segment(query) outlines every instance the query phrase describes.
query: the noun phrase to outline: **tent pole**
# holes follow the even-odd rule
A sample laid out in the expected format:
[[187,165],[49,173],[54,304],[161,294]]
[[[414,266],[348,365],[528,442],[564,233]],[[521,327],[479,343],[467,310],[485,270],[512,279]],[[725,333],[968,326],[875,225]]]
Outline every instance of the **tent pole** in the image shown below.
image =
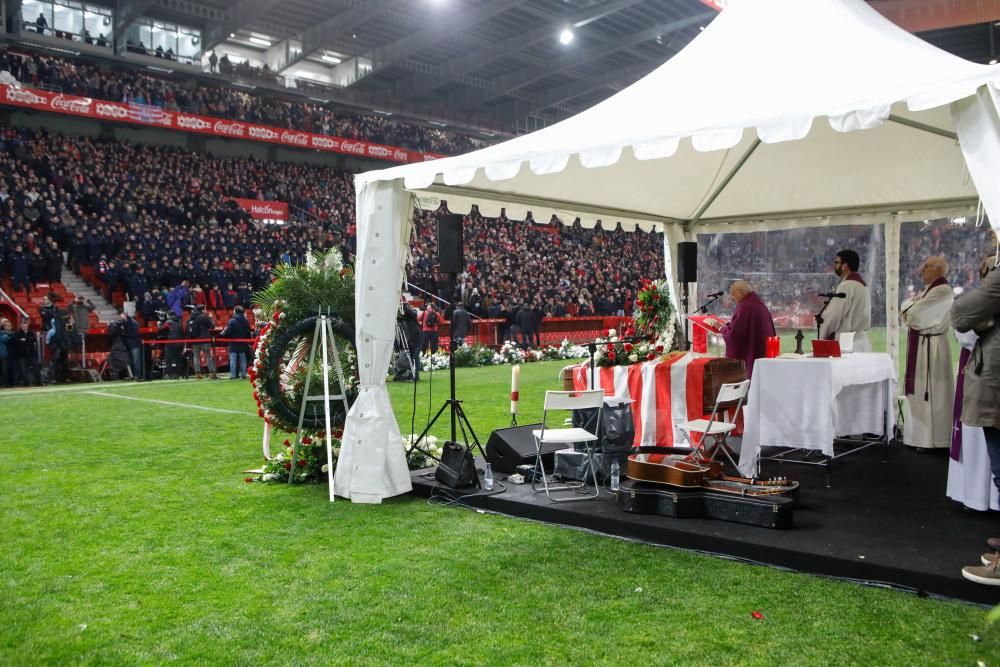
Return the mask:
[[887,119],[895,123],[958,141],[958,137],[957,133],[939,128],[923,123],[892,114]]
[[720,195],[758,147],[762,143],[758,136],[737,162],[722,181],[710,195],[703,205],[697,211],[687,224],[690,230],[690,223],[698,221],[705,212]]

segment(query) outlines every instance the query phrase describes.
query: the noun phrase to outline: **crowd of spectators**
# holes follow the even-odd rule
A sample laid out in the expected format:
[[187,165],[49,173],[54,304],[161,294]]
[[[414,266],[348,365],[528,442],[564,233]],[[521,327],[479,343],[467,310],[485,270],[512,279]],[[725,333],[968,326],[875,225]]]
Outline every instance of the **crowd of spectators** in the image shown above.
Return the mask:
[[[143,315],[169,307],[177,312],[185,305],[203,303],[219,309],[248,303],[250,293],[268,283],[272,266],[279,261],[301,261],[310,244],[316,248],[339,245],[348,257],[354,252],[352,174],[338,169],[285,163],[265,163],[249,158],[222,159],[174,148],[66,136],[24,129],[8,129],[1,134],[0,169],[0,275],[9,275],[15,290],[54,278],[61,270],[64,250],[73,269],[92,265],[103,284],[136,300]],[[286,225],[257,224],[231,201],[233,197],[287,201],[296,215]],[[29,274],[24,276],[25,254]]]
[[529,308],[538,317],[554,317],[596,315],[608,316],[631,314],[635,295],[643,278],[655,278],[662,274],[662,236],[658,234],[633,233],[597,228],[589,230],[556,222],[543,226],[500,218],[487,220],[474,211],[466,218],[464,234],[465,272],[455,277],[454,288],[450,277],[436,272],[437,238],[434,212],[419,212],[415,220],[416,232],[412,250],[411,283],[450,302],[456,295],[473,315],[480,317],[498,317],[510,320],[518,309]]
[[465,135],[393,120],[385,115],[354,113],[322,105],[270,95],[266,96],[214,83],[175,80],[154,75],[148,71],[124,67],[105,68],[68,58],[18,50],[2,49],[0,53],[0,71],[7,70],[21,83],[37,87],[48,86],[69,94],[120,102],[155,106],[163,109],[236,120],[372,142],[449,155],[460,154],[481,147],[482,143]]

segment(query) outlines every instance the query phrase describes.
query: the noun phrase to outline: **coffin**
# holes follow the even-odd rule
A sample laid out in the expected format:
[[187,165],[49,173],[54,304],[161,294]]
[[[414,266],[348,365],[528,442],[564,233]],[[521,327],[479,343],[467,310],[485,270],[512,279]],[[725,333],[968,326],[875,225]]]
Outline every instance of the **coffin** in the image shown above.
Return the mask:
[[703,397],[705,414],[710,414],[714,406],[720,387],[724,384],[738,383],[746,380],[745,364],[743,360],[723,358],[714,358],[705,365],[704,370]]

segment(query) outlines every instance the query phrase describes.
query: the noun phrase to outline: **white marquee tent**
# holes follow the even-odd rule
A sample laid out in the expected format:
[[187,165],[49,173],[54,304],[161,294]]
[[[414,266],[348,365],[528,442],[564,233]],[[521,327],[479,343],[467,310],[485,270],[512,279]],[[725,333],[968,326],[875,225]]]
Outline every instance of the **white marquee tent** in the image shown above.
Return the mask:
[[356,178],[358,235],[356,318],[362,392],[348,415],[334,491],[357,502],[377,502],[412,488],[385,382],[415,203],[434,209],[444,199],[450,212],[463,213],[475,203],[484,216],[497,216],[504,207],[508,218],[548,221],[553,213],[568,224],[579,218],[584,226],[621,224],[625,229],[663,230],[667,274],[673,274],[670,249],[702,232],[771,230],[805,226],[869,223],[885,226],[890,354],[897,353],[899,222],[971,214],[981,200],[995,228],[1000,224],[1000,100],[1000,67],[974,64],[941,51],[887,21],[862,0],[731,0],[728,7],[686,48],[642,80],[583,113],[543,130],[464,155],[359,174]]

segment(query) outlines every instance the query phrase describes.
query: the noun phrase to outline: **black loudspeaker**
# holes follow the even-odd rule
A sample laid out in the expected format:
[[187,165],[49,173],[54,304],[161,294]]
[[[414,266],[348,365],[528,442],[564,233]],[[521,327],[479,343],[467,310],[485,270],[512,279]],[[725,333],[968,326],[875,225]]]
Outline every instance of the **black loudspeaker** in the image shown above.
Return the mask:
[[[516,472],[518,465],[534,465],[536,456],[535,443],[531,430],[541,430],[542,424],[534,424],[494,430],[491,434],[486,447],[486,456],[494,471],[511,474]],[[542,445],[542,457],[547,471],[552,472],[554,461],[554,452],[569,446],[549,443]]]
[[473,457],[468,447],[452,441],[447,441],[443,448],[441,460],[435,471],[435,479],[443,485],[454,489],[467,488],[476,485],[478,481]]
[[679,283],[697,283],[697,242],[692,242],[684,241],[678,243],[677,275]]
[[443,273],[461,273],[464,269],[463,242],[463,215],[448,214],[438,216],[438,245],[439,271]]

